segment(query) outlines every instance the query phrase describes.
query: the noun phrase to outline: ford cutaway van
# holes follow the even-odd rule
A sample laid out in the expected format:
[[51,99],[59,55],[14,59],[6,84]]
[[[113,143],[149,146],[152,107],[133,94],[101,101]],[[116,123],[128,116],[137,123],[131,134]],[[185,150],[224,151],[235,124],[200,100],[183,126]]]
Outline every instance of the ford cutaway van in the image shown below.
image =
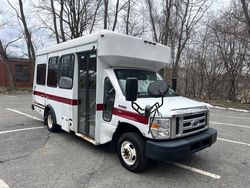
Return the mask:
[[107,31],[97,33],[75,39],[41,50],[37,51],[34,80],[32,108],[42,115],[49,131],[56,131],[60,129],[70,132],[95,145],[105,144],[111,142],[115,147],[122,165],[127,169],[133,172],[142,171],[146,166],[149,159],[169,161],[182,159],[191,154],[211,146],[216,141],[217,133],[215,129],[209,127],[209,111],[205,104],[177,95],[157,72],[171,63],[171,56],[169,47],[156,43],[129,36]]

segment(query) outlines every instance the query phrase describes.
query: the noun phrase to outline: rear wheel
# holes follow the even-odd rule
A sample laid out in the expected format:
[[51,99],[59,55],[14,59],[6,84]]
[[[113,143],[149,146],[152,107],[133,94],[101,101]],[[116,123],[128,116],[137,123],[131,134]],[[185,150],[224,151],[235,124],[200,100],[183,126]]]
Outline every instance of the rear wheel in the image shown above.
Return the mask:
[[56,118],[53,112],[51,111],[52,110],[48,111],[46,120],[46,124],[49,131],[53,132],[57,132],[59,129],[59,127],[56,123]]
[[145,142],[141,136],[133,132],[129,132],[124,134],[119,138],[117,147],[118,155],[119,158],[123,166],[128,170],[132,172],[137,172],[141,171],[146,168],[148,162],[148,158],[145,155]]

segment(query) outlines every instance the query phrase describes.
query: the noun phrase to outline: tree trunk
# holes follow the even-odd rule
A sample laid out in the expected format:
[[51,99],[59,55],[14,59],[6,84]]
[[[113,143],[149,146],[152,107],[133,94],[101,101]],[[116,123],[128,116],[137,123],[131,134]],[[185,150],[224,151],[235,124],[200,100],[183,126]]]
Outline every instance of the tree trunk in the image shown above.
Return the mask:
[[109,0],[104,0],[104,29],[107,29],[108,15],[108,8]]
[[184,96],[187,96],[188,84],[188,69],[186,69],[185,74],[185,83]]
[[169,38],[170,28],[169,26],[170,22],[171,11],[173,4],[172,5],[172,0],[166,0],[166,7],[165,18],[166,16],[165,20],[166,18],[165,25],[165,30],[164,34],[163,43],[164,45],[168,45]]
[[63,42],[67,41],[66,40],[64,31],[63,22],[63,14],[64,4],[64,0],[61,0],[61,4],[60,2],[61,6],[60,13],[59,21],[60,23],[61,37]]
[[28,51],[29,58],[32,64],[35,64],[35,51],[31,37],[31,34],[27,26],[27,24],[24,13],[22,0],[19,0],[20,16],[20,18],[23,24],[25,37],[26,38],[26,42]]
[[97,7],[96,7],[94,15],[93,21],[91,25],[90,32],[89,33],[91,34],[93,30],[96,20],[97,13],[100,6],[101,1],[98,1]]
[[2,57],[3,61],[3,62],[6,66],[7,67],[7,71],[8,81],[10,86],[10,90],[12,91],[16,89],[16,84],[14,79],[14,75],[12,67],[12,65],[11,65],[7,56],[6,49],[5,50],[2,44],[2,42],[0,39],[0,56]]
[[10,87],[11,92],[12,91],[16,90],[16,83],[14,79],[14,75],[12,66],[9,61],[4,61],[4,62],[6,65],[7,69],[8,79]]
[[130,6],[131,0],[128,0],[128,7],[127,11],[126,24],[126,35],[130,34],[129,33],[129,25],[130,13],[130,9],[131,7]]
[[250,34],[250,17],[248,8],[247,4],[245,0],[241,0],[242,8],[245,16],[247,29],[248,31],[249,36]]
[[203,97],[202,96],[204,85],[204,69],[205,69],[204,65],[204,61],[202,58],[201,62],[200,75],[200,85],[199,94],[199,98]]
[[152,9],[152,5],[151,0],[149,0],[147,1],[149,10],[151,25],[152,25],[154,40],[156,42],[158,42],[157,34],[154,20],[153,15]]
[[55,0],[51,0],[51,6],[53,18],[54,32],[55,30],[56,39],[57,43],[60,43],[59,38],[57,27],[57,23],[55,22],[57,22],[55,12],[54,6],[54,2],[53,1]]
[[114,21],[112,29],[112,31],[114,31],[116,27],[118,14],[119,2],[119,0],[116,1],[116,5],[115,14]]

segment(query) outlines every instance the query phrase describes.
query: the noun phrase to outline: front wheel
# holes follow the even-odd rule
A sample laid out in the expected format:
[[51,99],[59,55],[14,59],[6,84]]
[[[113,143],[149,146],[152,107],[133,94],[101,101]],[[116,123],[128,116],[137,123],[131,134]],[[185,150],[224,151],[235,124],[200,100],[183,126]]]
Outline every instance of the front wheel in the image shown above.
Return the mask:
[[124,134],[119,138],[117,146],[118,156],[123,166],[128,170],[132,172],[137,172],[141,171],[146,168],[148,162],[148,158],[145,155],[145,150],[146,152],[145,146],[145,142],[141,136],[133,132],[129,132]]

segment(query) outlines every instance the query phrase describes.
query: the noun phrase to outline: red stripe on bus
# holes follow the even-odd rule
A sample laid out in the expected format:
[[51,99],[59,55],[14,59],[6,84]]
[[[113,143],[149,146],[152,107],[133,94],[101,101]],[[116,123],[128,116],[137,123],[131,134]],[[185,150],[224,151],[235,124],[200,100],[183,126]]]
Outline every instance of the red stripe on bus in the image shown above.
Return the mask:
[[42,92],[37,91],[33,91],[33,94],[39,96],[44,97],[48,99],[56,101],[67,104],[72,105],[77,105],[79,104],[79,100],[75,99],[72,99],[61,97],[54,95],[49,94]]
[[104,108],[104,104],[96,104],[96,110],[98,111],[102,111]]
[[137,113],[131,112],[124,110],[116,108],[113,108],[112,113],[114,115],[124,118],[134,121],[144,124],[148,124],[148,118],[144,116]]
[[[124,118],[138,122],[144,124],[148,124],[148,118],[144,116],[137,113],[127,111],[122,109],[114,108],[113,107],[112,114],[123,118]],[[101,111],[104,110],[104,104],[103,104],[99,103],[101,104],[96,104],[96,109],[97,111]]]

